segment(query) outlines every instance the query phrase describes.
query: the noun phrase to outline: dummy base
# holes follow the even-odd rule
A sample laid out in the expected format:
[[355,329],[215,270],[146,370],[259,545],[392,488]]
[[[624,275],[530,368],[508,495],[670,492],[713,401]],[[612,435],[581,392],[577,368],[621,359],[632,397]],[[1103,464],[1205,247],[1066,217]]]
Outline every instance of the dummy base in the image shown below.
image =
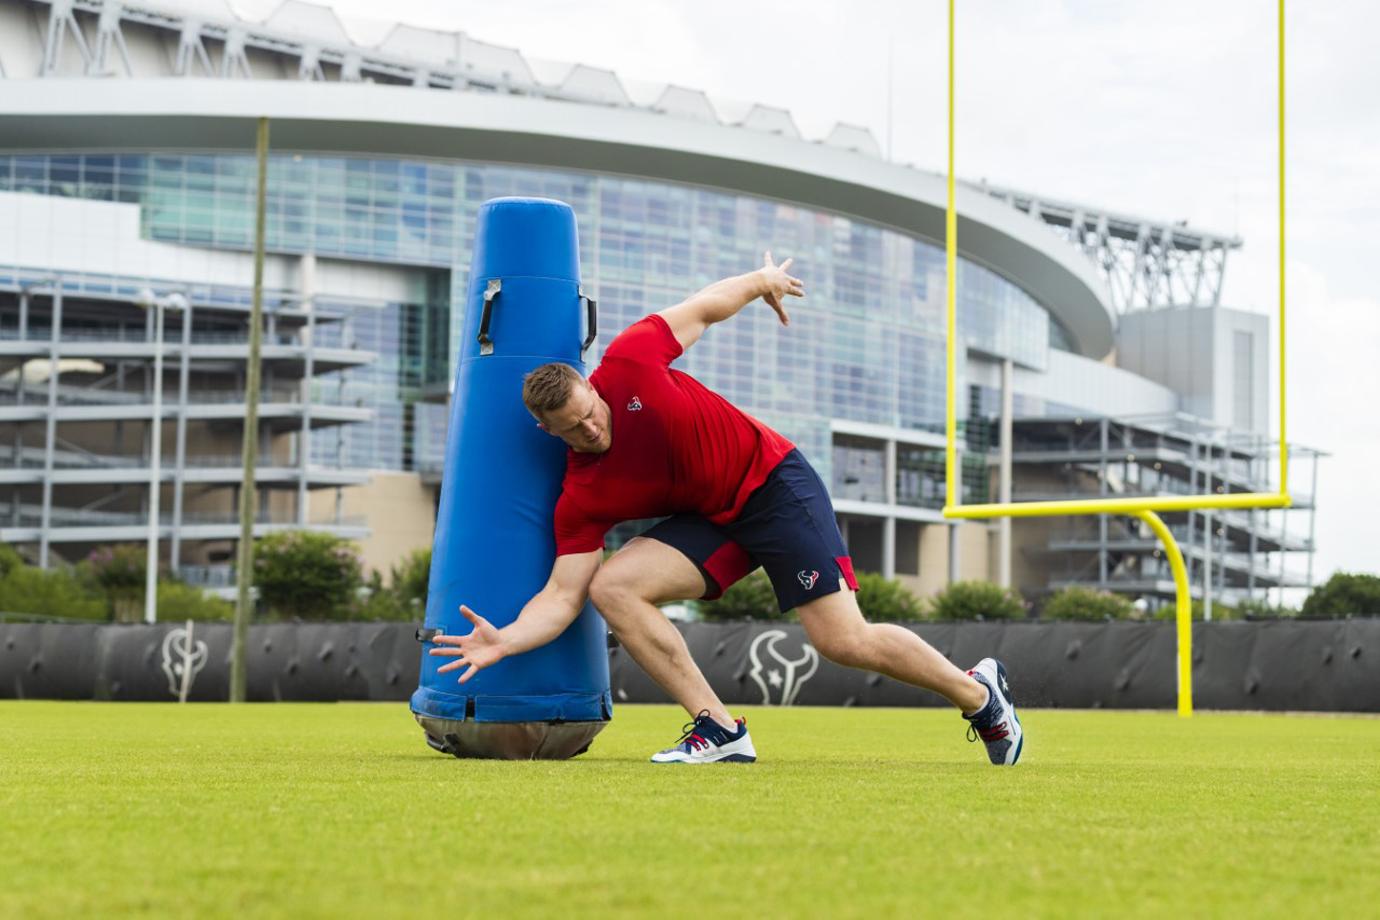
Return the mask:
[[415,718],[426,734],[427,743],[435,750],[461,758],[524,760],[537,759],[568,759],[586,751],[594,738],[606,725],[608,721],[549,722],[524,722],[518,723],[463,721],[436,718],[414,713]]

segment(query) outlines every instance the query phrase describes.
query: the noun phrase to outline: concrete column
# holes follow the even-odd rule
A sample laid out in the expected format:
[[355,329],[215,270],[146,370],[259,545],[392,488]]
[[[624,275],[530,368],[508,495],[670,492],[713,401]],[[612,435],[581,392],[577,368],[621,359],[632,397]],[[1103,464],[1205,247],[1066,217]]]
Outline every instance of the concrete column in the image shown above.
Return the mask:
[[1283,606],[1284,602],[1284,585],[1286,552],[1288,509],[1281,509],[1280,546],[1279,573],[1278,577],[1279,585],[1278,605]]
[[311,449],[312,397],[311,391],[314,374],[314,333],[315,327],[314,304],[314,289],[316,269],[316,260],[313,253],[302,256],[300,272],[300,291],[303,307],[308,312],[307,326],[303,333],[305,350],[303,379],[301,385],[302,421],[298,438],[298,460],[297,519],[299,526],[305,527],[308,523],[308,474]]
[[1250,599],[1254,601],[1255,581],[1255,574],[1258,540],[1258,518],[1256,509],[1250,509],[1249,514],[1249,523],[1250,531],[1248,555],[1247,594]]
[[[1210,621],[1212,617],[1212,604],[1214,583],[1213,568],[1214,515],[1212,509],[1207,509],[1203,514],[1205,532],[1204,547],[1204,587],[1203,612],[1205,621]],[[1213,468],[1213,459],[1212,446],[1210,442],[1206,446],[1208,460],[1204,474],[1204,494],[1212,494]]]
[[882,537],[882,574],[884,578],[891,579],[895,577],[896,559],[895,545],[896,541],[897,520],[894,516],[888,515],[882,521],[883,528]]
[[148,525],[145,598],[145,623],[156,623],[158,551],[160,527],[161,471],[161,448],[164,332],[167,306],[164,298],[149,308],[155,312],[155,325],[151,422],[148,435],[150,475],[147,504]]
[[[1109,448],[1109,418],[1103,417],[1099,422],[1099,496],[1106,497],[1109,492],[1107,473],[1107,460]],[[1099,587],[1105,590],[1109,577],[1109,556],[1107,544],[1109,539],[1108,524],[1108,515],[1098,515],[1099,545],[1098,557],[1099,579]]]
[[951,585],[959,580],[960,549],[959,532],[959,526],[956,522],[948,525],[948,583]]
[[1314,581],[1314,551],[1313,547],[1316,531],[1316,512],[1318,469],[1318,455],[1314,453],[1312,459],[1312,469],[1308,533],[1307,586],[1311,591]]
[[170,568],[175,574],[180,570],[181,529],[184,504],[186,453],[186,437],[189,397],[189,365],[193,308],[189,300],[182,312],[182,326],[176,430],[175,479],[173,497],[173,510],[170,543]]
[[[29,294],[27,289],[21,289],[19,297],[19,329],[18,338],[21,343],[27,340],[28,334]],[[15,388],[16,406],[23,406],[25,399],[25,374],[28,362],[26,358],[21,358],[18,367]],[[23,447],[22,425],[17,424],[14,426],[12,462],[16,469],[22,465]],[[11,507],[12,525],[16,527],[20,526],[20,509],[19,490],[15,489],[12,493]]]
[[[113,448],[112,453],[117,455],[124,452],[124,420],[118,417],[113,423]],[[116,380],[115,387],[117,391],[125,392],[126,363],[120,359],[116,364]]]
[[[999,501],[1003,504],[1010,504],[1012,500],[1013,408],[1013,362],[1009,359],[1003,361],[1001,375],[1001,403],[999,463]],[[1000,517],[998,521],[997,581],[1001,587],[1010,588],[1012,579],[1012,520],[1008,517]]]
[[[1198,486],[1199,445],[1196,435],[1191,440],[1189,451],[1189,488],[1190,494],[1205,494]],[[1197,540],[1197,517],[1194,511],[1190,510],[1187,515],[1187,545],[1190,550]],[[1194,578],[1194,561],[1191,553],[1184,559],[1190,581]]]
[[[883,519],[882,552],[882,576],[888,579],[895,578],[896,540],[896,518],[889,514]],[[895,506],[897,498],[897,445],[895,439],[887,439],[885,448],[884,469],[884,496],[888,506]]]
[[51,326],[49,348],[49,367],[47,409],[45,420],[44,465],[41,506],[39,562],[40,568],[48,569],[52,518],[53,482],[58,401],[60,336],[62,315],[62,282],[60,278],[54,280],[52,299]]

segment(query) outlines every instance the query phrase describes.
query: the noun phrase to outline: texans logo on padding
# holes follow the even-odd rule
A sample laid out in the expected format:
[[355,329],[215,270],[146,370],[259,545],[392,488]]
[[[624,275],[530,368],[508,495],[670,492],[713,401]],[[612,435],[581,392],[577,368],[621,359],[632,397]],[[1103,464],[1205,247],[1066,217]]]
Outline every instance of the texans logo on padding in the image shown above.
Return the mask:
[[748,675],[762,692],[762,704],[788,706],[794,703],[802,687],[817,671],[820,658],[816,648],[799,636],[801,655],[797,658],[788,658],[777,646],[790,637],[784,629],[772,629],[759,634],[750,645],[748,655],[752,667]]

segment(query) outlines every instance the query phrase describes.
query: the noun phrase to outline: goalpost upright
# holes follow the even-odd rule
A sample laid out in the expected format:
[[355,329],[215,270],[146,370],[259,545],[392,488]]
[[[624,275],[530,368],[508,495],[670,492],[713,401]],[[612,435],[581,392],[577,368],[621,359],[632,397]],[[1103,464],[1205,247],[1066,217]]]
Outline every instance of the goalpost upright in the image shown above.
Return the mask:
[[1219,509],[1281,509],[1289,507],[1286,381],[1285,192],[1285,0],[1277,0],[1278,38],[1279,336],[1280,340],[1279,421],[1280,480],[1278,491],[1184,496],[1154,496],[962,505],[956,436],[957,290],[957,228],[955,151],[955,0],[948,1],[948,134],[947,210],[945,223],[947,339],[946,358],[946,500],[943,515],[954,520],[1098,514],[1123,514],[1135,516],[1148,525],[1164,545],[1175,581],[1178,691],[1178,713],[1185,718],[1192,715],[1192,642],[1190,588],[1182,553],[1173,535],[1156,512]]

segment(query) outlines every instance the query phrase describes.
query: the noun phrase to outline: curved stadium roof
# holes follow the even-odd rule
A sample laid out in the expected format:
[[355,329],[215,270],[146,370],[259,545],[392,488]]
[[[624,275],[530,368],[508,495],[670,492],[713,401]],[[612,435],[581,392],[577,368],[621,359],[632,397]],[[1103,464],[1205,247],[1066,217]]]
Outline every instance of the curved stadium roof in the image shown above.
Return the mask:
[[[615,74],[580,64],[561,69],[556,86],[538,83],[534,69],[515,51],[477,42],[464,35],[397,26],[374,48],[355,47],[338,19],[326,8],[289,0],[261,25],[199,11],[174,14],[136,3],[122,4],[114,29],[124,26],[109,65],[114,80],[64,74],[102,73],[94,56],[111,17],[76,16],[72,9],[99,12],[96,0],[48,3],[0,1],[3,18],[19,8],[46,14],[49,29],[93,31],[85,47],[69,48],[65,67],[50,66],[52,41],[31,50],[39,68],[17,68],[13,46],[0,46],[0,63],[11,80],[27,71],[44,79],[26,79],[23,91],[0,93],[0,150],[247,150],[253,147],[255,118],[270,117],[274,151],[452,158],[594,171],[715,187],[772,198],[871,221],[944,245],[945,177],[877,159],[876,143],[866,130],[840,124],[821,142],[805,141],[786,111],[753,105],[735,124],[726,124],[702,92],[666,86],[646,105],[635,104]],[[1080,354],[1101,359],[1113,346],[1113,310],[1105,282],[1093,262],[1042,224],[976,187],[959,186],[959,254],[996,272],[1028,292],[1064,326]],[[161,33],[172,34],[189,52],[172,57],[143,47]],[[255,79],[235,79],[231,50],[234,42],[258,51],[242,54]],[[274,54],[280,65],[268,69],[261,58]],[[268,89],[262,77],[279,77]]]

